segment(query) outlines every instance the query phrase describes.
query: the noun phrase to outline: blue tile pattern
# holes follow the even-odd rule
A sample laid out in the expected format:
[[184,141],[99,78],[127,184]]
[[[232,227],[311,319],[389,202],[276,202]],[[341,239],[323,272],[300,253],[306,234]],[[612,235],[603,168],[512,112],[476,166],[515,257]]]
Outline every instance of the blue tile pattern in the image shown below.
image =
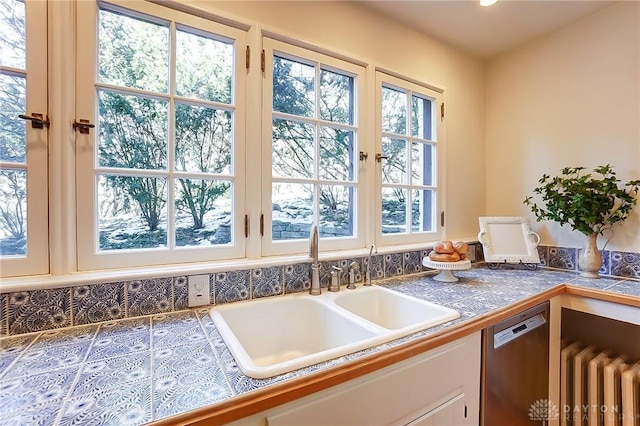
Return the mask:
[[14,426],[15,425],[32,425],[43,426],[54,425],[60,411],[61,399],[50,403],[32,406],[28,407],[21,411],[13,411],[9,413],[4,413],[0,410],[0,425]]
[[78,370],[76,366],[69,366],[71,367],[62,368],[35,374],[21,376],[4,379],[0,387],[0,413],[7,413],[18,410],[21,411],[30,407],[37,406],[61,400],[68,394]]
[[215,276],[215,303],[218,304],[246,300],[250,299],[250,271],[246,270],[237,271],[217,273]]
[[404,274],[411,274],[421,272],[423,267],[422,264],[422,259],[421,252],[417,251],[411,252],[403,253],[403,262]]
[[90,393],[101,390],[113,388],[123,388],[128,386],[132,383],[151,379],[150,375],[151,367],[151,359],[149,351],[142,351],[128,356],[107,358],[88,362],[83,365],[80,370],[77,377],[77,381],[73,390],[72,396],[77,396]]
[[8,325],[10,334],[17,334],[33,332],[56,328],[66,327],[71,325],[71,300],[69,288],[60,288],[62,289],[40,290],[11,293],[10,296],[8,310]]
[[547,246],[538,246],[537,249],[539,257],[540,262],[540,266],[548,266],[549,251],[549,247]]
[[126,283],[127,293],[127,316],[130,317],[169,312],[173,310],[172,293],[172,278],[159,278],[153,279],[131,281]]
[[304,291],[310,289],[311,275],[311,263],[297,263],[299,264],[288,265],[284,267],[284,271],[285,293],[294,293]]
[[252,298],[259,298],[283,294],[283,268],[278,266],[279,267],[259,268],[251,270],[251,276]]
[[137,384],[136,386],[116,387],[72,397],[64,404],[58,425],[75,425],[87,423],[87,419],[92,419],[92,424],[117,425],[140,425],[152,421],[150,385]]
[[74,325],[87,324],[108,321],[124,318],[125,314],[125,306],[124,283],[118,282],[79,286],[72,289],[73,305],[73,321]]
[[611,274],[615,276],[634,278],[640,278],[640,253],[631,253],[613,252],[611,256]]
[[[372,280],[380,279],[384,278],[384,255],[372,255],[370,261],[371,259],[371,264],[369,267],[370,275]],[[367,264],[369,260],[368,257],[363,259],[363,266],[366,272]]]
[[182,310],[188,308],[188,276],[178,276],[180,277],[175,277],[173,281],[174,285],[174,310]]
[[[92,424],[141,425],[173,414],[232,397],[233,393],[207,335],[207,329],[194,311],[182,311],[174,313],[36,333],[0,339],[0,425],[34,424],[51,425]],[[173,335],[175,340],[156,338],[157,334],[162,336]],[[183,337],[198,335],[198,340]],[[145,342],[141,346],[131,345],[136,342]],[[205,318],[212,323],[205,310]]]
[[577,264],[576,257],[577,249],[570,248],[553,247],[549,249],[548,267],[560,269],[574,270],[577,268]]
[[403,266],[403,253],[395,253],[393,254],[388,254],[384,256],[384,276],[387,278],[402,275],[404,271]]

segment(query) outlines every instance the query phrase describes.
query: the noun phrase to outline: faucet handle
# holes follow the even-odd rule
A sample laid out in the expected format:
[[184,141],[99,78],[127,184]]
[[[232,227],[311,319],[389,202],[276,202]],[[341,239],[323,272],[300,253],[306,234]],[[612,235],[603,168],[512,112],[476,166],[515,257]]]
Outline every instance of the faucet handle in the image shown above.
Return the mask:
[[331,269],[331,279],[330,284],[328,288],[329,291],[336,292],[340,290],[340,282],[338,274],[343,270],[341,268],[334,265]]
[[355,283],[355,271],[359,270],[360,266],[358,262],[354,261],[349,264],[349,284],[347,285],[347,289],[354,289],[356,288]]

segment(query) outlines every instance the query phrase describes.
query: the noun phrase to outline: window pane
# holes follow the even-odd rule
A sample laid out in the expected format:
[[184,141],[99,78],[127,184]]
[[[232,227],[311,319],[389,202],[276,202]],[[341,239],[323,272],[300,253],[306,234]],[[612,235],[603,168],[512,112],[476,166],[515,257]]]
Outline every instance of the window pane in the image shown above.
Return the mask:
[[231,182],[225,181],[189,179],[177,179],[175,183],[176,191],[176,246],[207,246],[219,244],[227,244],[231,242],[232,221],[231,200],[232,189]]
[[315,117],[315,70],[313,66],[306,65],[298,62],[274,56],[273,61],[273,110],[279,112],[308,117]]
[[311,225],[314,217],[313,208],[313,188],[311,185],[290,183],[274,183],[272,186],[272,240],[308,239]]
[[405,135],[406,134],[407,108],[407,97],[405,93],[392,89],[386,87],[382,87],[382,131]]
[[412,184],[417,185],[433,185],[433,159],[432,155],[433,149],[432,145],[419,142],[412,142]]
[[412,98],[412,136],[430,140],[433,140],[431,125],[431,112],[432,102],[419,96],[413,95]]
[[382,234],[397,233],[403,233],[407,231],[406,216],[406,203],[408,194],[406,189],[396,188],[382,188]]
[[433,231],[435,228],[432,213],[432,209],[434,205],[433,198],[435,195],[432,190],[412,190],[412,231],[417,232]]
[[176,130],[176,153],[175,164],[176,170],[191,172],[205,172],[221,174],[230,174],[232,165],[233,125],[231,112],[227,111],[181,104],[177,104],[175,124]]
[[320,117],[324,120],[349,124],[353,124],[353,88],[354,82],[352,77],[325,70],[321,70],[320,75]]
[[382,183],[407,183],[407,141],[402,139],[383,138],[382,143],[382,154],[388,158],[382,160]]
[[99,246],[100,250],[136,249],[165,247],[167,245],[166,178],[137,177],[110,175],[99,175],[98,179],[99,237]]
[[322,127],[320,137],[320,179],[333,180],[352,181],[354,178],[354,149],[353,132],[337,129]]
[[25,170],[1,168],[0,171],[0,255],[5,256],[23,256],[27,254],[26,230],[27,224],[27,175]]
[[22,77],[17,77],[1,74],[0,77],[0,161],[19,163],[26,163],[26,121],[18,118],[18,114],[23,114],[26,110],[26,79]]
[[315,156],[314,141],[314,126],[309,124],[295,122],[288,120],[274,119],[272,129],[273,134],[272,159],[272,176],[302,178],[312,178],[315,174],[314,160]]
[[167,169],[167,143],[168,103],[164,101],[102,91],[99,92],[99,111],[98,126],[99,130],[98,151],[98,165],[105,167],[114,167],[147,170]]
[[176,38],[176,77],[177,95],[230,104],[232,100],[233,53],[233,45],[183,31],[177,31]]
[[338,237],[353,236],[354,232],[355,188],[351,186],[331,185],[324,185],[320,187],[320,210],[319,231],[321,237]]
[[99,32],[98,73],[100,82],[144,90],[166,93],[168,89],[169,63],[169,31],[168,27],[126,16],[107,10],[99,10]]
[[0,63],[4,66],[23,69],[26,69],[26,45],[25,22],[25,5],[23,1],[15,0],[0,0]]

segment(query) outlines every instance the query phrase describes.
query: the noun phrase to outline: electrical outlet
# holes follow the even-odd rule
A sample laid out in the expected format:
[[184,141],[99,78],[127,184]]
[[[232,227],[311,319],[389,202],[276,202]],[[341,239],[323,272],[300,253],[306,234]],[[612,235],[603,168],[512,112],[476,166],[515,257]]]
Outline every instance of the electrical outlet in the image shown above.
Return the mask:
[[195,275],[188,277],[188,306],[191,307],[206,305],[210,304],[210,279],[209,275]]

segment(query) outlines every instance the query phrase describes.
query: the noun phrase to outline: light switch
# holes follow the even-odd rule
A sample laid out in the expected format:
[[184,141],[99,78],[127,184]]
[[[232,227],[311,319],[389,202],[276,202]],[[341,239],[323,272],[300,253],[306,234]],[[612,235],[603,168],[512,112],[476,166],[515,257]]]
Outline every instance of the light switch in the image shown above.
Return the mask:
[[188,306],[191,307],[206,305],[210,304],[210,279],[209,275],[195,275],[188,277]]

